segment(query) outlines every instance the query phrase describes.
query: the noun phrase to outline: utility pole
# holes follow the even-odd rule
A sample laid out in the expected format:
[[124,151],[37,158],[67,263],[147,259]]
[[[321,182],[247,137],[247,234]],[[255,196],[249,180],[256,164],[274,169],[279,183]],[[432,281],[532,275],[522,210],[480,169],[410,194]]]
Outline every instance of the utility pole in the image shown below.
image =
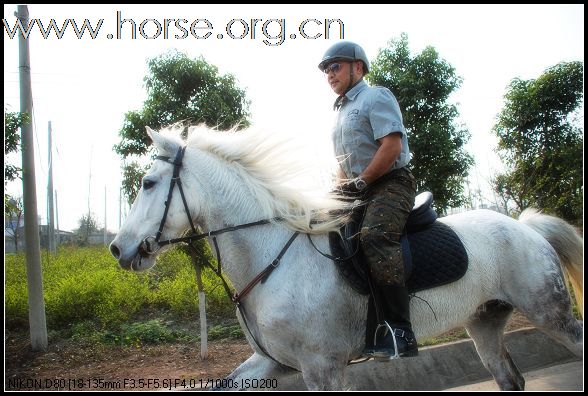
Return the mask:
[[104,193],[104,245],[107,245],[107,188],[105,184]]
[[56,247],[59,246],[60,242],[60,235],[58,217],[58,205],[57,194],[57,190],[55,190],[55,205],[56,223],[57,234],[56,237]]
[[51,121],[48,121],[48,170],[48,185],[47,189],[48,209],[47,207],[48,215],[48,243],[47,247],[50,252],[55,253],[55,246],[56,248],[55,239],[54,217],[53,196],[53,183],[52,160],[52,134]]
[[[43,297],[42,276],[40,253],[40,247],[35,178],[33,133],[32,126],[32,99],[30,69],[30,59],[28,41],[21,33],[19,37],[19,69],[20,91],[20,111],[29,115],[29,121],[21,127],[22,172],[23,184],[23,197],[25,228],[25,242],[29,315],[29,322],[32,351],[46,350],[48,344],[44,301]],[[23,26],[28,26],[29,14],[27,5],[18,5],[16,16]]]
[[91,146],[90,154],[89,169],[88,193],[88,207],[86,227],[85,233],[86,237],[86,242],[90,241],[89,240],[90,234],[90,220],[91,216],[90,205],[91,181],[92,174],[91,172],[92,166],[92,162],[93,146]]
[[121,228],[121,224],[122,206],[122,189],[123,188],[119,187],[119,209],[118,226],[119,231]]
[[474,208],[473,203],[473,201],[471,192],[469,179],[466,179],[466,183],[468,191],[469,207],[471,211]]

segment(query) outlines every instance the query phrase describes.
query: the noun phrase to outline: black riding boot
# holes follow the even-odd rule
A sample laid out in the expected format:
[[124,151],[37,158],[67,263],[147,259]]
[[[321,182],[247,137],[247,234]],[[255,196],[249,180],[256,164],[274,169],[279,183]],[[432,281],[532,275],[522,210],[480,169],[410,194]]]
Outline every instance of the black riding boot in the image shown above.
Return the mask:
[[383,314],[384,321],[378,324],[374,337],[374,347],[366,350],[366,354],[373,357],[377,360],[387,360],[399,357],[409,357],[418,355],[418,351],[417,342],[411,327],[409,307],[409,298],[407,289],[403,286],[383,285],[376,286],[378,295],[377,301]]

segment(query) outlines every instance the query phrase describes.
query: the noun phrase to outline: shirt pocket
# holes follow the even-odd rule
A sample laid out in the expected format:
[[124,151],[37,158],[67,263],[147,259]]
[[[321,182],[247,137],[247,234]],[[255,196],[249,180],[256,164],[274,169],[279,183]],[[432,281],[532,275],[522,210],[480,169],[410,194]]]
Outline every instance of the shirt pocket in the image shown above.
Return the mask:
[[346,117],[344,122],[342,126],[342,142],[345,149],[348,153],[352,151],[358,143],[359,138],[362,133],[362,131],[365,127],[361,116],[358,110],[352,110]]

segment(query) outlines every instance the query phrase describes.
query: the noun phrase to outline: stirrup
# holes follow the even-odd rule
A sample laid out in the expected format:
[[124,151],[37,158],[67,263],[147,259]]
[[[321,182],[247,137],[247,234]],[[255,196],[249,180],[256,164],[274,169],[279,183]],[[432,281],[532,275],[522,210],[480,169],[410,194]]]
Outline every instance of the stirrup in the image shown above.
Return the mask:
[[[374,333],[374,338],[373,343],[375,347],[376,344],[377,336],[379,329],[383,327],[385,332],[384,331],[384,336],[386,335],[388,331],[391,333],[393,341],[394,347],[394,355],[392,355],[388,358],[382,359],[384,358],[380,358],[380,360],[391,360],[399,358],[398,345],[397,346],[396,336],[395,332],[388,323],[387,321],[383,321],[385,322],[382,324],[378,324]],[[403,334],[398,336],[403,336],[404,334],[404,330],[403,332],[402,330]],[[374,359],[378,359],[375,356]]]

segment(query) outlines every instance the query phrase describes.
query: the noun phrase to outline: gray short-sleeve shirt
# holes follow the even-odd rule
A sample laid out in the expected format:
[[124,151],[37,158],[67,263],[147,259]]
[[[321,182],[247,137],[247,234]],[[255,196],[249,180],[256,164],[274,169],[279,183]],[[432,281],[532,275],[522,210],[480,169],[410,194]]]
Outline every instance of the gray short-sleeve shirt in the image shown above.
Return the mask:
[[401,153],[389,171],[407,166],[411,158],[405,128],[402,121],[402,116],[398,102],[390,90],[382,87],[370,87],[363,79],[347,93],[341,104],[332,137],[336,156],[340,162],[343,170],[349,179],[359,176],[367,168],[379,147],[377,140],[392,133],[402,133],[401,142],[402,148]]

